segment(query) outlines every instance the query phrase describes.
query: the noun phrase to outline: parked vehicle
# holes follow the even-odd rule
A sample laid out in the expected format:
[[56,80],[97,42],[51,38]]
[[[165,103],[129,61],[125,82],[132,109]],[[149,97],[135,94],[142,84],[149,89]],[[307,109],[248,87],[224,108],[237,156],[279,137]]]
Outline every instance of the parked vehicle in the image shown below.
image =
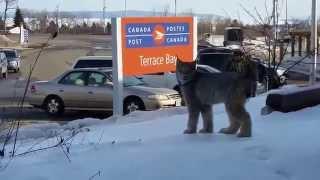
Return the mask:
[[226,27],[224,33],[224,43],[223,41],[224,46],[238,45],[242,45],[244,38],[244,34],[242,29],[240,28],[242,27]]
[[138,78],[144,81],[147,85],[151,87],[162,88],[166,88],[173,89],[177,91],[179,91],[179,88],[177,83],[176,74],[175,72],[162,72],[162,73],[144,74],[146,75],[138,76]]
[[[211,72],[220,71],[224,71],[229,63],[232,59],[235,50],[223,47],[212,47],[210,48],[205,48],[200,50],[198,56],[198,63],[202,69],[208,72],[211,71]],[[272,68],[268,68],[268,66],[258,59],[252,58],[251,60],[256,64],[257,68],[257,92],[261,93],[271,89],[275,89],[285,84],[287,80],[287,75],[282,73],[286,71],[282,68],[278,68],[276,71]],[[211,67],[214,69],[207,68]]]
[[[67,71],[55,79],[50,81],[40,81],[33,83],[30,87],[31,92],[29,96],[29,103],[35,107],[43,108],[49,115],[57,115],[61,114],[66,110],[112,110],[113,106],[112,102],[113,98],[112,69],[86,68],[88,69],[76,69]],[[144,82],[135,77],[128,77],[124,79],[124,90],[123,94],[124,114],[126,114],[136,110],[155,110],[161,108],[177,106],[181,106],[181,98],[177,91],[164,88],[156,88],[146,87]]]
[[0,74],[1,78],[0,76],[1,79],[5,79],[7,78],[8,70],[8,62],[6,56],[3,52],[0,52]]
[[107,67],[105,68],[112,67],[112,56],[84,56],[82,57],[78,57],[80,58],[76,59],[72,67],[72,69],[85,68],[102,68]]
[[[167,72],[169,73],[160,73],[148,74],[140,76],[138,76],[139,79],[145,82],[147,86],[159,88],[167,88],[176,90],[180,89],[178,87],[175,73],[171,72]],[[112,67],[112,57],[110,56],[85,56],[77,59],[72,67],[72,69],[83,68],[105,68]]]
[[276,70],[272,67],[270,67],[266,64],[261,62],[261,60],[256,58],[253,58],[253,60],[256,64],[258,69],[258,80],[261,85],[260,85],[265,91],[267,90],[279,88],[279,87],[284,85],[287,84],[288,74],[285,73],[286,71],[287,70],[279,66]]
[[20,68],[21,60],[21,58],[17,50],[13,49],[1,49],[0,52],[3,52],[6,56],[8,63],[8,70],[13,70],[15,72],[19,72]]

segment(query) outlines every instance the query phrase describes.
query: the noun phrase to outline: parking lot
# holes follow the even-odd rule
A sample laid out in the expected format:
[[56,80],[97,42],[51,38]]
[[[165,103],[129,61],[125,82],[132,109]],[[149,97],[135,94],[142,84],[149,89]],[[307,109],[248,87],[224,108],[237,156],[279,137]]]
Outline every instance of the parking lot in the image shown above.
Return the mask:
[[[7,120],[19,119],[26,123],[56,122],[63,123],[71,120],[91,117],[103,119],[111,115],[111,112],[101,112],[97,113],[93,112],[67,112],[61,117],[56,118],[48,117],[44,111],[32,107],[26,102],[23,109],[22,114],[19,114],[18,104],[23,94],[26,84],[26,80],[31,67],[40,50],[38,49],[23,49],[21,52],[21,67],[19,73],[9,72],[7,80],[0,80],[0,119],[8,121]],[[73,64],[75,59],[81,56],[92,55],[111,55],[111,36],[83,35],[59,35],[57,38],[49,42],[49,47],[45,48],[42,53],[31,77],[31,81],[44,80],[49,80],[54,78],[69,69],[70,69]],[[30,44],[37,44],[45,42],[49,35],[41,34],[32,34]],[[287,81],[290,83],[297,83],[297,81]],[[8,37],[16,40],[17,37],[12,37]]]
[[[49,42],[50,46],[44,49],[34,70],[31,77],[31,81],[42,80],[49,80],[55,77],[71,67],[75,59],[80,56],[93,55],[111,55],[111,37],[105,36],[83,35],[61,35]],[[26,81],[30,68],[39,52],[39,49],[25,49],[21,51],[21,65],[20,72],[16,73],[9,71],[7,80],[0,80],[0,119],[5,120],[20,119],[26,122],[31,122],[35,121],[40,122],[57,122],[67,121],[89,117],[100,118],[107,118],[111,113],[99,112],[101,113],[77,112],[67,112],[63,117],[53,118],[48,117],[44,111],[32,108],[26,101],[25,106],[22,112],[22,115],[18,113],[18,104],[23,94],[26,85]],[[42,35],[33,34],[30,39],[32,44],[44,42],[47,39],[48,35]],[[12,40],[18,37],[10,37]]]

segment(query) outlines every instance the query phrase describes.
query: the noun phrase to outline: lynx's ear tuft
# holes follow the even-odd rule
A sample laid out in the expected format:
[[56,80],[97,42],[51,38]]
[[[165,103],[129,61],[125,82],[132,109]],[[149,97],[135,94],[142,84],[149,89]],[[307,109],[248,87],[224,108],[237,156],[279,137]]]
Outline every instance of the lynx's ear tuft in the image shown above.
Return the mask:
[[177,62],[182,62],[182,60],[178,57],[180,56],[176,55]]

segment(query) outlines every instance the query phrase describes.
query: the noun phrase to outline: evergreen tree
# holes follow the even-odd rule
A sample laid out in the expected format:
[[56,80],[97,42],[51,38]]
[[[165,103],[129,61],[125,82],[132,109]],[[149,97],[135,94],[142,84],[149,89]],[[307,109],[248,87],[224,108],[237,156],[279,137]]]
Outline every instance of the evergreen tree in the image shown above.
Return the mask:
[[1,30],[4,29],[4,21],[1,15],[0,18],[0,28]]
[[97,31],[97,26],[95,22],[94,21],[91,27],[91,32],[94,33]]
[[54,21],[50,21],[49,26],[47,28],[47,33],[53,33],[57,31],[57,26],[55,22]]
[[24,17],[23,19],[23,14],[22,14],[20,9],[18,8],[17,7],[14,19],[14,27],[20,27],[21,25],[21,24],[25,26]]
[[111,35],[112,27],[111,28],[111,24],[112,23],[108,22],[106,27],[107,31],[107,34],[110,35]]

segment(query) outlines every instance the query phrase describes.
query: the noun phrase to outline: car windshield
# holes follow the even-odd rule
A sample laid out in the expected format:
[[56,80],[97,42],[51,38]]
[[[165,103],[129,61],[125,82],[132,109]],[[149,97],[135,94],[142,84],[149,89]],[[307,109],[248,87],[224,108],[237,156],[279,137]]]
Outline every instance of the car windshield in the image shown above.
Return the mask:
[[224,70],[224,69],[230,60],[231,59],[231,55],[230,53],[218,52],[210,52],[208,53],[201,53],[199,56],[199,64],[203,65],[207,65],[217,69],[220,70]]
[[74,69],[81,68],[91,68],[108,67],[112,67],[112,61],[110,60],[97,60],[91,59],[89,60],[79,60],[74,67]]
[[5,54],[7,58],[17,58],[17,54],[13,51],[4,51]]
[[[125,77],[123,83],[124,87],[137,86],[145,85],[146,83],[138,78],[134,76],[129,76],[131,77]],[[112,81],[112,72],[105,72],[105,73]]]
[[227,32],[228,36],[228,40],[231,41],[242,41],[242,37],[243,35],[241,30],[239,29],[232,29],[228,31]]
[[124,80],[124,85],[125,87],[132,86],[136,86],[145,85],[145,82],[144,82],[136,77],[125,77]]

